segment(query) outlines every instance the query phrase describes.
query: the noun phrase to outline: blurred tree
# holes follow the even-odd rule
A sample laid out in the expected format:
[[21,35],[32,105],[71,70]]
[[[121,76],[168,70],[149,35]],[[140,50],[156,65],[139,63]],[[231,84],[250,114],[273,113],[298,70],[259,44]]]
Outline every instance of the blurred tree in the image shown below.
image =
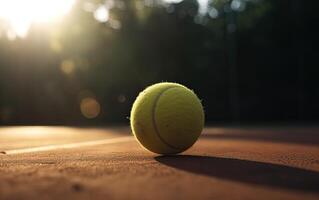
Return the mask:
[[[48,25],[33,24],[27,37],[13,40],[7,37],[7,23],[0,21],[0,74],[0,124],[86,124],[127,123],[131,105],[139,92],[148,85],[162,81],[179,82],[193,88],[203,101],[208,122],[298,120],[319,120],[318,70],[318,34],[315,25],[318,20],[315,7],[316,2],[307,3],[301,0],[285,1],[267,0],[210,0],[206,1],[186,0],[170,3],[159,0],[78,0],[69,14],[64,19]],[[96,100],[101,107],[101,111],[95,119],[86,119],[80,108],[82,100],[89,97]]]

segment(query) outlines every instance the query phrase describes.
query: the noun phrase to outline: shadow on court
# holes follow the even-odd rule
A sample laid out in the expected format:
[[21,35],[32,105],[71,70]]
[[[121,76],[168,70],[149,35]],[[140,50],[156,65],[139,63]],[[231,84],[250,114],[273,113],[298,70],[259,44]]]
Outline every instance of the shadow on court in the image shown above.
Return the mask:
[[318,184],[319,186],[319,172],[281,165],[275,164],[252,161],[229,158],[225,158],[202,156],[176,155],[178,156],[161,156],[155,157],[155,160],[167,166],[193,173],[234,181],[266,186],[305,191],[319,193]]
[[285,130],[264,130],[244,129],[240,129],[228,130],[227,133],[221,134],[217,134],[208,130],[204,132],[201,136],[202,138],[213,139],[222,139],[241,140],[262,141],[279,142],[299,144],[314,145],[316,146],[319,145],[319,128],[307,129]]

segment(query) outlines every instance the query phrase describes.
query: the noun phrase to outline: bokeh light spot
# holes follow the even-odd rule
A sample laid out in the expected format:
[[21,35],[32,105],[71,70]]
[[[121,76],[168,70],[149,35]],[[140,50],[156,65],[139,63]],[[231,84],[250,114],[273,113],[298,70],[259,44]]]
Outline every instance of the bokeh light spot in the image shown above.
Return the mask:
[[71,60],[66,60],[62,61],[62,62],[60,66],[61,67],[61,71],[65,73],[65,74],[69,74],[73,73],[74,69],[75,69],[75,65],[73,61]]
[[122,94],[118,96],[118,102],[120,103],[124,103],[126,100],[126,96]]
[[109,18],[109,13],[108,9],[104,6],[100,6],[95,10],[94,15],[95,19],[100,22],[107,22]]
[[218,13],[219,14],[217,9],[215,8],[211,8],[208,14],[209,14],[210,17],[213,18],[213,19],[218,17]]
[[97,117],[100,113],[101,109],[100,105],[96,99],[91,97],[87,97],[87,98],[82,99],[80,105],[81,112],[83,116],[89,119],[92,119]]
[[246,5],[244,1],[242,0],[233,0],[231,3],[231,9],[235,11],[241,11],[245,10]]

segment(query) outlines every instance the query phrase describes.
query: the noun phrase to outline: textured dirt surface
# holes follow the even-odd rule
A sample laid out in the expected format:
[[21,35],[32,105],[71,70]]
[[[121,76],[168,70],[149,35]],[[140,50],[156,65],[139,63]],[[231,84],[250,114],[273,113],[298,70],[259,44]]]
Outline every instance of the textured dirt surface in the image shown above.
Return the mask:
[[[292,199],[319,199],[319,128],[313,127],[303,128],[297,127],[265,128],[207,128],[199,140],[192,148],[180,155],[174,156],[161,156],[148,152],[142,148],[133,139],[128,141],[88,146],[81,146],[82,142],[126,137],[131,134],[128,128],[107,129],[103,128],[35,127],[9,127],[0,129],[0,153],[0,177],[0,199],[126,199]],[[69,148],[58,148],[53,150],[28,153],[3,154],[17,149],[51,145],[78,143],[79,147]]]

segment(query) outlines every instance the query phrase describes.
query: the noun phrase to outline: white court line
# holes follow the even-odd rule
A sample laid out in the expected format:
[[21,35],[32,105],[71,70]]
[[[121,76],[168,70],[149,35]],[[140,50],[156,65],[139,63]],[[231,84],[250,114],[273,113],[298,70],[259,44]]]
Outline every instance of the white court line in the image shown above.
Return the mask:
[[68,149],[75,148],[92,146],[105,144],[109,144],[126,142],[133,141],[135,137],[129,136],[125,137],[123,137],[108,139],[91,141],[85,142],[73,143],[69,144],[51,145],[36,147],[19,149],[13,150],[9,150],[1,152],[0,153],[7,154],[15,154],[28,153],[37,152],[54,150],[63,149]]

